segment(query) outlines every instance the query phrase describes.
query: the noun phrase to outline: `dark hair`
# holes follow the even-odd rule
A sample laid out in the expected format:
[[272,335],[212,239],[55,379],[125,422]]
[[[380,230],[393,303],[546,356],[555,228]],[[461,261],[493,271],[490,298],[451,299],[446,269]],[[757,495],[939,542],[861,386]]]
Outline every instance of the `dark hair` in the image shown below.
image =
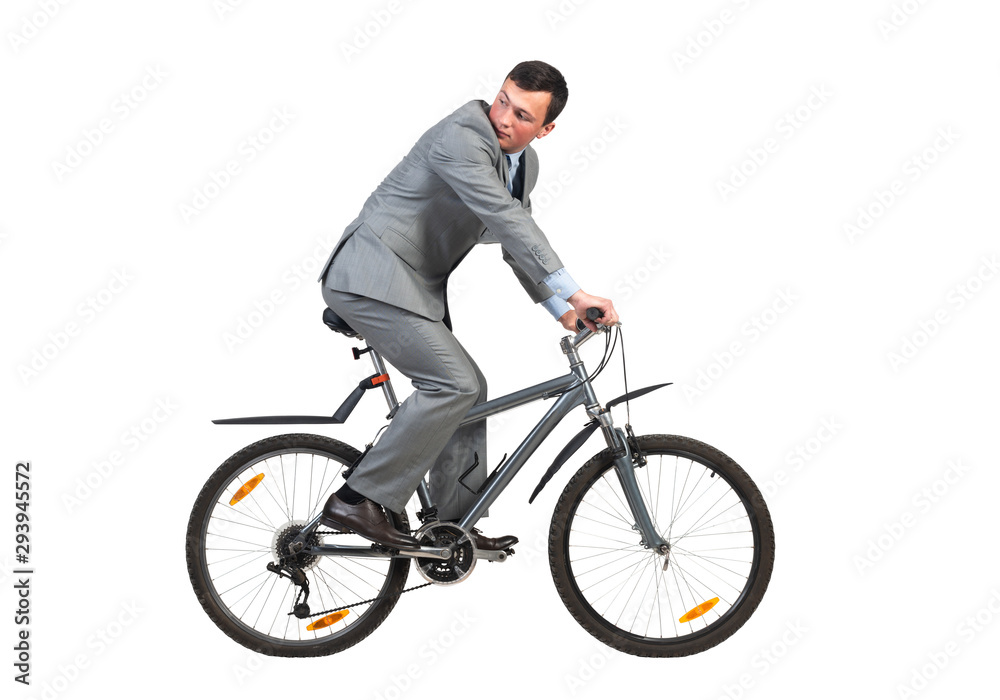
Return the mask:
[[562,74],[554,67],[544,62],[535,60],[522,62],[516,65],[510,72],[507,77],[513,81],[520,89],[533,92],[542,91],[550,93],[550,101],[543,124],[551,123],[561,112],[565,106],[568,99],[568,89]]

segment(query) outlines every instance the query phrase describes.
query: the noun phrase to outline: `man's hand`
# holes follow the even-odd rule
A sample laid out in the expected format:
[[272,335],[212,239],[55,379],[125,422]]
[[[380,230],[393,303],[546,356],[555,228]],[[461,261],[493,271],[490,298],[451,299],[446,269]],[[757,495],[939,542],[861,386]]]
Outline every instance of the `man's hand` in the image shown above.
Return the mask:
[[570,309],[560,317],[559,322],[565,330],[575,333],[579,331],[576,326],[577,315],[575,310]]
[[[591,295],[579,290],[566,300],[572,307],[577,317],[592,331],[597,331],[596,324],[588,319],[586,315],[587,309],[591,307],[599,308],[603,314],[597,321],[609,326],[619,321],[618,315],[614,308],[611,300]],[[564,322],[568,315],[564,314],[559,321]]]

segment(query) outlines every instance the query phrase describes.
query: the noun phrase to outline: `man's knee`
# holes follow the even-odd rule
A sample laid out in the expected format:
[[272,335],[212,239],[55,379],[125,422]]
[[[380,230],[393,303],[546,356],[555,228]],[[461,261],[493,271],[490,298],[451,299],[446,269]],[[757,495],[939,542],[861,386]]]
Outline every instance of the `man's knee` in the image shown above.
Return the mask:
[[477,377],[478,392],[476,398],[476,403],[480,403],[487,400],[487,383],[485,377],[480,374]]
[[470,405],[478,401],[480,395],[485,392],[485,387],[481,385],[479,380],[475,373],[469,373],[455,377],[454,391],[468,401]]
[[467,393],[474,397],[474,403],[480,403],[486,400],[487,396],[487,380],[470,356],[468,364],[464,368],[462,374],[463,393]]
[[485,400],[486,392],[486,380],[471,362],[457,367],[452,367],[450,374],[450,379],[445,390],[453,394],[455,402],[461,404],[467,409]]

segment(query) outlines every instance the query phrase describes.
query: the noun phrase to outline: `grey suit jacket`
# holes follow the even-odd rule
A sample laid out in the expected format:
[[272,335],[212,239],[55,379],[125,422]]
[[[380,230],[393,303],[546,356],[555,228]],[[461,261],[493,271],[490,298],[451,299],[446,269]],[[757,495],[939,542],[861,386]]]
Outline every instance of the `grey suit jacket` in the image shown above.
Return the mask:
[[429,129],[367,199],[358,217],[347,228],[322,269],[320,279],[333,289],[380,300],[437,321],[446,316],[446,280],[454,268],[476,243],[499,242],[518,279],[534,301],[542,301],[553,294],[541,281],[563,265],[530,215],[529,194],[537,179],[538,159],[530,145],[522,155],[520,168],[525,168],[524,189],[521,203],[506,190],[508,172],[504,156],[488,118],[489,104],[474,99]]

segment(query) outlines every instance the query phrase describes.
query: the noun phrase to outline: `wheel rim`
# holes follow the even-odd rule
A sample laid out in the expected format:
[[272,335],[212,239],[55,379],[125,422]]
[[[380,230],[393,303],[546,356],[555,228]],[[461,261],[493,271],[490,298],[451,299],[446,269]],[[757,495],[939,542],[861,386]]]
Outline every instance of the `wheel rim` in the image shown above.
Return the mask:
[[[265,570],[266,563],[275,561],[274,548],[275,537],[293,523],[309,522],[324,504],[342,470],[348,466],[341,458],[320,449],[299,448],[270,451],[241,466],[216,492],[200,533],[199,559],[209,594],[222,612],[237,626],[263,643],[284,646],[309,646],[338,639],[351,631],[369,615],[378,603],[353,607],[345,618],[329,626],[312,632],[305,627],[316,618],[301,619],[288,615],[300,590],[288,580]],[[313,613],[384,595],[390,584],[393,560],[340,557],[319,557],[307,570],[310,586],[309,604]],[[243,485],[261,473],[265,477],[234,506],[229,503]],[[371,545],[368,541],[350,533],[325,538],[344,545]]]
[[[681,450],[663,450],[646,456],[648,464],[636,471],[637,481],[655,527],[670,548],[666,557],[643,546],[612,463],[584,486],[567,520],[568,533],[564,540],[565,556],[574,593],[600,624],[616,635],[661,646],[692,642],[723,626],[738,611],[755,583],[760,557],[760,529],[746,494],[707,459]],[[693,616],[683,623],[679,620],[689,613]]]

